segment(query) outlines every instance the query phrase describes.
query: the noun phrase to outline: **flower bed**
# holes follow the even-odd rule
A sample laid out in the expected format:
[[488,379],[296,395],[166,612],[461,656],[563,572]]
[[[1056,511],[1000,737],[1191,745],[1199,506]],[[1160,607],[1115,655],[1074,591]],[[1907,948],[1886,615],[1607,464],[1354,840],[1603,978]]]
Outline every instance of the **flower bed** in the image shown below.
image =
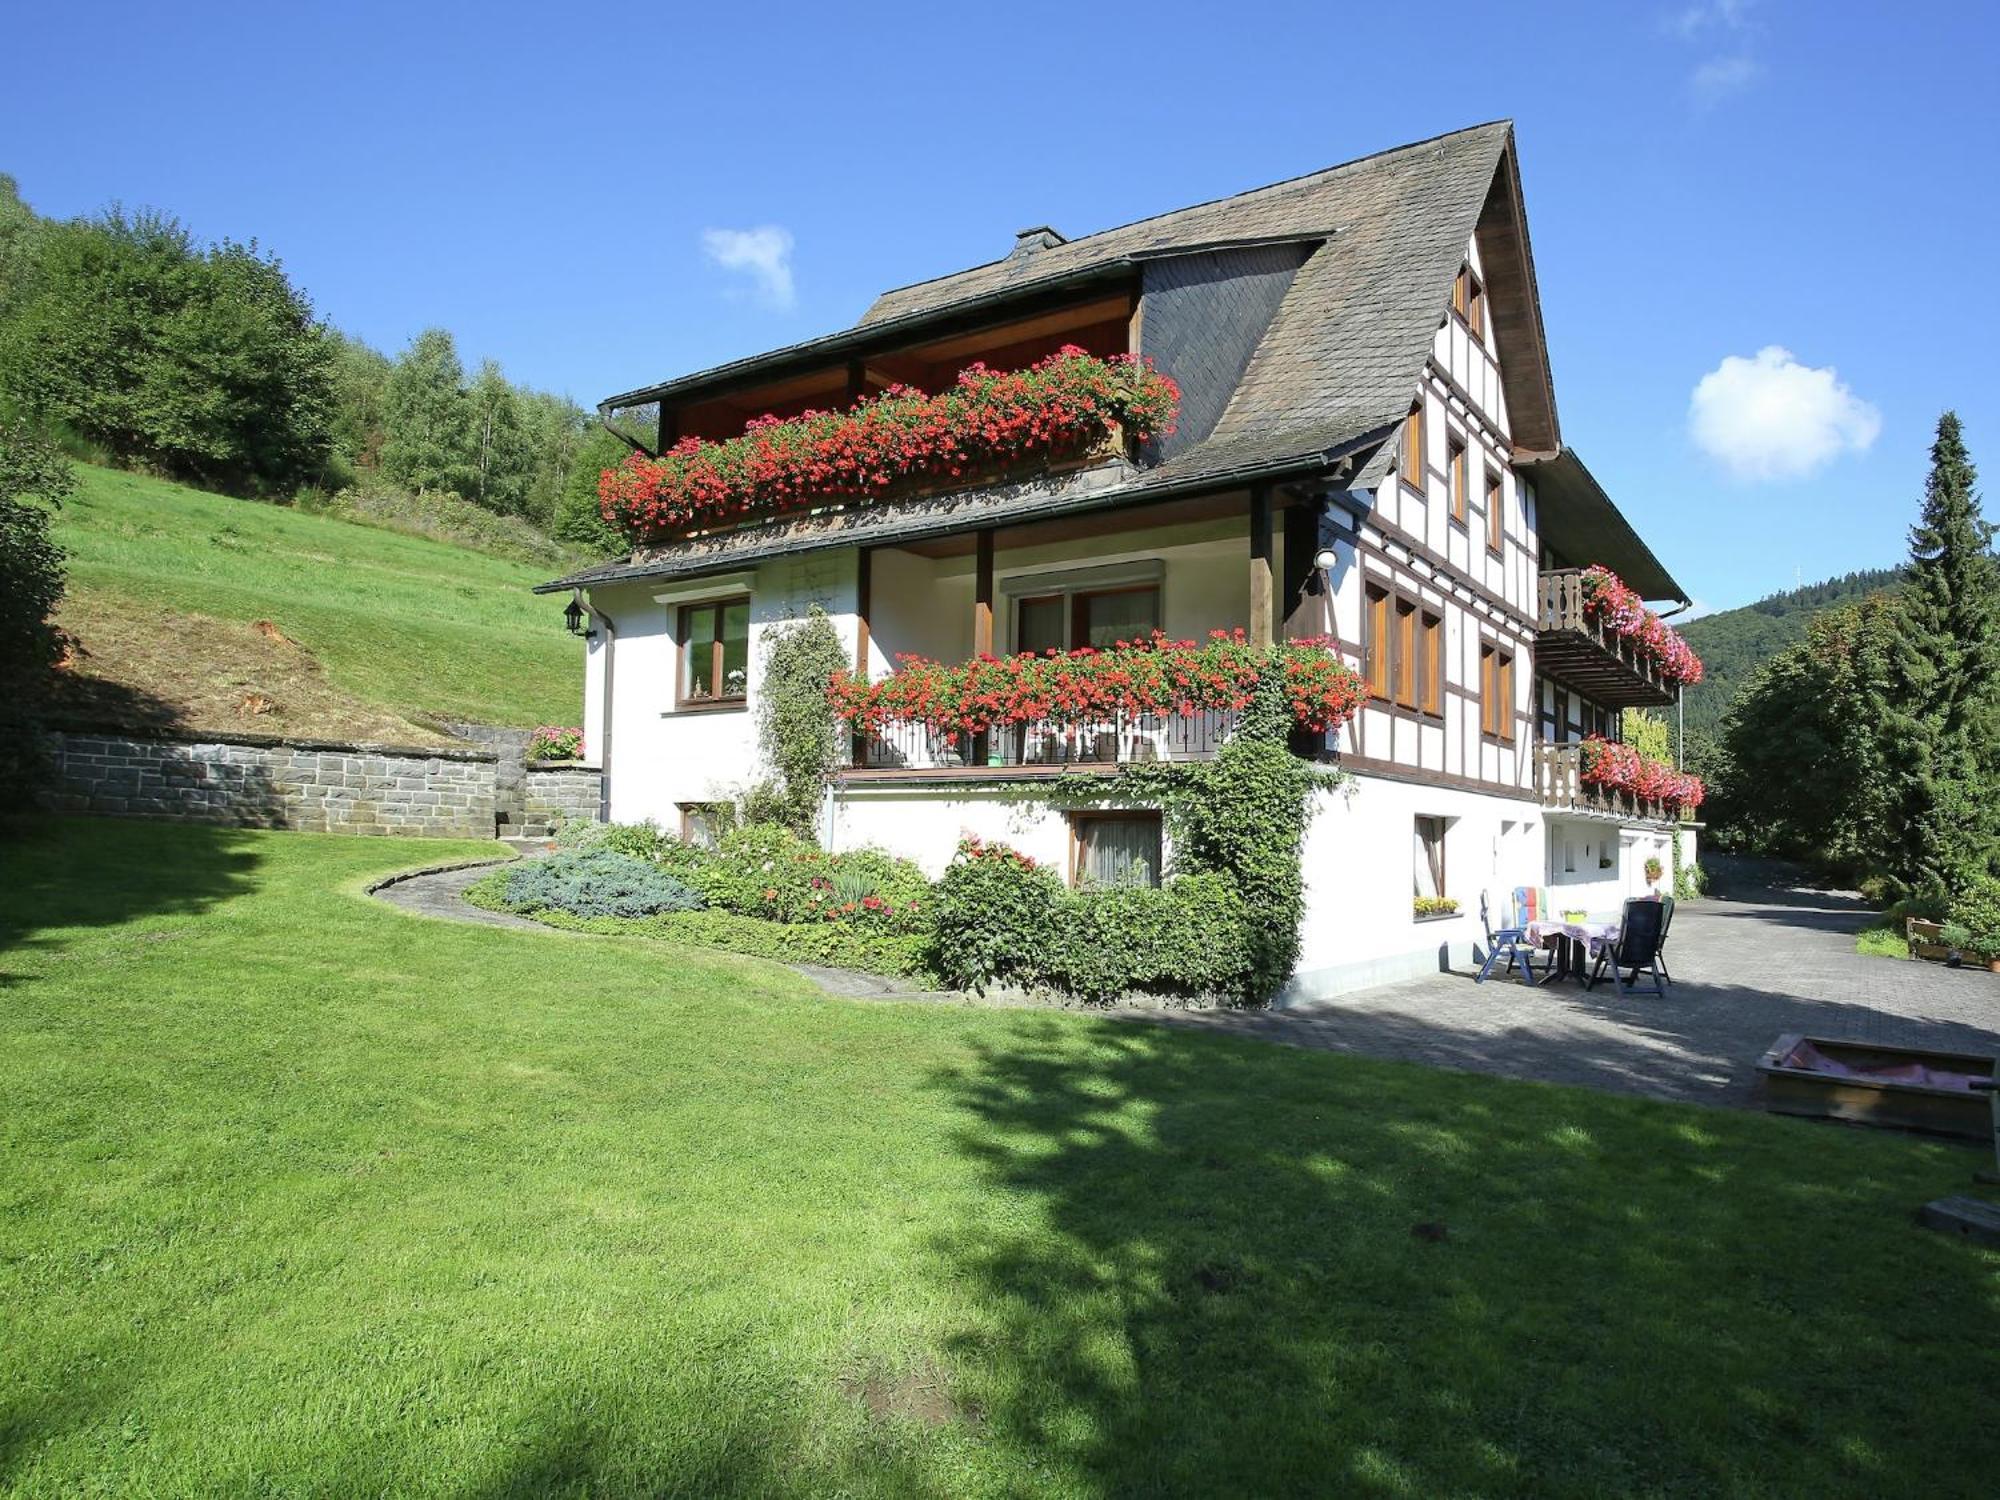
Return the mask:
[[1096,357],[1072,344],[1027,369],[1000,373],[976,363],[960,373],[951,389],[933,395],[899,384],[844,411],[809,411],[789,421],[766,415],[750,422],[741,436],[717,443],[690,437],[656,459],[637,453],[600,476],[599,496],[603,518],[635,542],[842,499],[877,499],[910,482],[974,478],[1083,454],[1118,430],[1138,442],[1172,433],[1181,393],[1174,381],[1137,356]]
[[1651,660],[1664,680],[1687,687],[1700,682],[1705,671],[1699,658],[1681,636],[1645,606],[1642,599],[1612,571],[1598,564],[1582,570],[1581,581],[1585,617],[1597,622],[1616,635],[1631,641],[1639,654]]
[[525,751],[526,758],[531,761],[565,761],[581,759],[583,752],[583,730],[579,727],[540,725],[532,732]]
[[1705,788],[1699,777],[1677,771],[1666,763],[1646,757],[1629,745],[1608,741],[1600,736],[1587,737],[1580,745],[1579,780],[1583,785],[1631,795],[1643,804],[1656,804],[1665,809],[1678,809],[1683,815],[1693,812],[1705,798]]
[[1323,637],[1299,638],[1268,648],[1252,646],[1241,629],[1211,632],[1208,641],[1174,640],[1157,631],[1145,640],[1041,655],[983,656],[955,667],[905,654],[891,675],[873,683],[844,670],[834,673],[828,692],[835,713],[857,733],[871,734],[894,722],[926,724],[950,742],[1000,726],[1025,724],[1086,725],[1149,714],[1167,716],[1243,710],[1266,671],[1279,671],[1294,720],[1318,733],[1344,724],[1362,701],[1363,684]]

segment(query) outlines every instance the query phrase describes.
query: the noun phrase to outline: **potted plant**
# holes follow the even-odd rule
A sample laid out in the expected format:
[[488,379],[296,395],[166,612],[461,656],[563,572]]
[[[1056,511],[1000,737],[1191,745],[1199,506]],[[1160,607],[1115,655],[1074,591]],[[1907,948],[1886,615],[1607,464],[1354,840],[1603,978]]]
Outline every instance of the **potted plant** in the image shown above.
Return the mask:
[[1649,888],[1656,888],[1664,874],[1664,868],[1661,860],[1657,856],[1647,857],[1644,866],[1644,876]]

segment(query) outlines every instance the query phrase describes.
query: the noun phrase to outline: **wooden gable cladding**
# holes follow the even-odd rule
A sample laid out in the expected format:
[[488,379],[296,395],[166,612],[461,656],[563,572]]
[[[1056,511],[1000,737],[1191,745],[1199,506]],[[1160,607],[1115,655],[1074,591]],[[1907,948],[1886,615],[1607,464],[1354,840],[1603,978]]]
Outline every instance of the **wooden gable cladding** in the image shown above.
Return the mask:
[[1561,437],[1515,146],[1510,136],[1496,167],[1475,232],[1484,279],[1484,309],[1493,345],[1505,354],[1502,375],[1514,441],[1522,459],[1555,455],[1561,448]]

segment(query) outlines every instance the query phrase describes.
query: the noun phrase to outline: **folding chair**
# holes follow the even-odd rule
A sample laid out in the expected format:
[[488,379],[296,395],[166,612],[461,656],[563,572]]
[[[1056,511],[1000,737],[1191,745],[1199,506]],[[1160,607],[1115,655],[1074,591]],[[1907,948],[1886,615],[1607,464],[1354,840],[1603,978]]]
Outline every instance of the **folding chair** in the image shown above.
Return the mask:
[[1664,895],[1659,899],[1664,909],[1659,942],[1658,965],[1670,986],[1672,982],[1671,974],[1666,961],[1665,951],[1674,916],[1676,901],[1672,895]]
[[[1660,949],[1665,913],[1661,901],[1634,897],[1625,901],[1618,935],[1600,949],[1587,987],[1594,987],[1609,966],[1611,980],[1622,998],[1630,988],[1637,989],[1640,970],[1650,972],[1653,982],[1649,992],[1665,998],[1667,983],[1660,970]],[[1620,977],[1620,970],[1630,970],[1630,981]]]
[[[1507,961],[1507,972],[1511,974],[1517,960],[1521,963],[1524,973],[1524,982],[1534,983],[1533,958],[1537,950],[1526,941],[1525,925],[1511,925],[1496,929],[1492,924],[1488,894],[1482,890],[1480,901],[1481,919],[1486,941],[1486,957],[1475,977],[1475,983],[1484,983],[1503,954]],[[1514,920],[1520,921],[1520,892],[1516,890]]]

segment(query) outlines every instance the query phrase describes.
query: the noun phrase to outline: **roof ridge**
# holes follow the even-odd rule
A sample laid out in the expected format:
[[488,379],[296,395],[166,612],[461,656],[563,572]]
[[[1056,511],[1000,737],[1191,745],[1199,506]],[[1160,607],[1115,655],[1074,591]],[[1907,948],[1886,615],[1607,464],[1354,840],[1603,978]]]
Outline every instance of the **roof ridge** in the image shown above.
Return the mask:
[[[1068,238],[1062,249],[1086,245],[1095,238],[1129,230],[1160,220],[1263,194],[1292,189],[1396,155],[1417,151],[1453,138],[1503,127],[1511,131],[1514,123],[1511,117],[1500,117],[1365,154],[1355,158],[1282,179],[1154,213]],[[879,291],[862,316],[886,298],[1006,263],[1009,257],[1003,256]]]

